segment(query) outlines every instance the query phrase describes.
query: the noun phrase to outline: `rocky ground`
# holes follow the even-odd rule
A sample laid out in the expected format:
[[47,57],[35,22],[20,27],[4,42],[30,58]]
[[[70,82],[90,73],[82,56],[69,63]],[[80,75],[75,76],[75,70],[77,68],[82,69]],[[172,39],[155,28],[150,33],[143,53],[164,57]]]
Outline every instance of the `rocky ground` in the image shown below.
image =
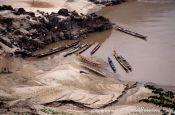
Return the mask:
[[127,1],[125,0],[90,0],[90,1],[95,3],[96,4],[101,4],[107,6],[115,5],[120,4],[123,2]]
[[38,11],[37,14],[30,12],[25,11],[23,8],[15,9],[9,6],[2,6],[0,9],[0,35],[1,33],[0,41],[5,45],[11,48],[18,48],[18,49],[28,53],[28,54],[31,53],[36,50],[42,48],[46,45],[56,42],[60,40],[71,39],[80,39],[86,37],[87,33],[102,31],[113,28],[111,22],[107,19],[101,16],[94,14],[85,15],[83,14],[79,14],[75,11],[69,11],[66,9],[61,9],[56,13],[52,13],[50,14]]

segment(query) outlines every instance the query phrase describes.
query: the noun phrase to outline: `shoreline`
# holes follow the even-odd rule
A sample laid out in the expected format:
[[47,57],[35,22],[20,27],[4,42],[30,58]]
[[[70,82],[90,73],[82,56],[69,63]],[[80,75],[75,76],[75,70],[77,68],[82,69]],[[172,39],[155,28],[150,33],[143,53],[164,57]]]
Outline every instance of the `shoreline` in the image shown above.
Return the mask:
[[[1,15],[2,15],[1,19],[2,23],[1,28],[2,37],[1,38],[1,42],[5,45],[11,48],[17,47],[15,48],[17,48],[21,51],[28,54],[25,55],[30,55],[32,52],[45,47],[47,45],[64,39],[73,40],[81,39],[87,36],[88,33],[97,32],[107,30],[112,28],[112,26],[111,22],[107,19],[101,16],[96,15],[95,13],[87,15],[79,14],[75,11],[71,12],[66,9],[60,9],[58,13],[54,13],[48,14],[43,12],[37,11],[41,15],[39,16],[37,18],[33,12],[26,12],[22,7],[17,10],[7,6],[8,11],[10,12],[1,11]],[[13,27],[9,27],[8,31],[2,28],[7,28],[11,23]],[[3,9],[3,6],[1,10],[6,9],[5,5]],[[20,18],[17,17],[19,16]]]

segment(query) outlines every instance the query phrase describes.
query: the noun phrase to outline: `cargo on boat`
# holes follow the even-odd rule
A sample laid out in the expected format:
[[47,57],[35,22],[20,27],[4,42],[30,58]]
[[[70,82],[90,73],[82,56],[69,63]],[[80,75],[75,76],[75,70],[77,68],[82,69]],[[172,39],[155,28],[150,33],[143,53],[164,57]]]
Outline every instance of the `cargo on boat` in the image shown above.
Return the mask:
[[116,72],[116,68],[110,57],[108,57],[108,62],[110,66],[114,73]]
[[50,55],[54,53],[62,51],[77,45],[79,42],[80,41],[77,41],[73,43],[68,45],[58,47],[50,49],[44,52],[39,54],[33,55],[35,57],[42,57]]
[[97,61],[92,58],[90,58],[83,56],[79,54],[77,55],[81,61],[82,62],[86,63],[91,66],[101,67],[103,65],[101,63]]
[[96,58],[91,57],[93,56],[89,57],[86,57],[81,55],[77,53],[78,58],[79,56],[80,62],[79,64],[81,64],[79,65],[90,70],[101,75],[102,76],[106,77],[107,75],[107,73],[105,73],[104,66],[102,62],[99,62],[101,61]]
[[120,57],[122,61],[123,61],[125,66],[130,70],[128,71],[132,71],[132,68],[130,64],[121,56]]
[[92,55],[100,48],[101,44],[99,42],[91,52],[90,54]]
[[113,54],[114,57],[123,68],[127,73],[130,71],[132,71],[132,69],[129,63],[121,56],[117,55],[116,51],[114,49]]
[[135,32],[133,32],[122,27],[115,25],[114,29],[115,27],[115,29],[125,33],[129,34],[133,36],[138,37],[144,40],[146,40],[147,37],[143,35],[139,34]]

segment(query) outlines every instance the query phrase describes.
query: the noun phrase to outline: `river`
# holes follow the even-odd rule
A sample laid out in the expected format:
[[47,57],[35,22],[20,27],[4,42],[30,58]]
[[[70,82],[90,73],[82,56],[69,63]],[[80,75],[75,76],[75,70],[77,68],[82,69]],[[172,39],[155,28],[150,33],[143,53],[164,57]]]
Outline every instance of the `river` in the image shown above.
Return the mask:
[[[107,7],[102,10],[98,13],[108,18],[113,22],[124,27],[142,34],[148,36],[148,40],[144,41],[138,38],[122,33],[118,31],[112,30],[111,34],[106,39],[99,51],[95,55],[99,56],[107,61],[106,57],[108,56],[112,57],[111,53],[112,53],[113,48],[120,54],[127,59],[127,61],[131,64],[133,68],[133,72],[128,74],[120,67],[118,63],[116,63],[118,72],[121,76],[122,79],[126,80],[139,81],[143,81],[152,82],[164,85],[175,85],[175,52],[174,54],[175,48],[175,22],[174,24],[175,16],[175,1],[169,0],[142,0],[138,1],[130,1],[120,5],[116,6]],[[101,36],[105,36],[102,34],[101,32]],[[113,59],[114,63],[116,61]]]

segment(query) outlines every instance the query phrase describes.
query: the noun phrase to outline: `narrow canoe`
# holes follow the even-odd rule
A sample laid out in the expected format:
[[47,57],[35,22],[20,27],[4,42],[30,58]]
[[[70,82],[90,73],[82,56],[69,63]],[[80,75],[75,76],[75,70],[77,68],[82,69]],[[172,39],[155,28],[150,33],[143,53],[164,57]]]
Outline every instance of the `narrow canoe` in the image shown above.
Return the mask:
[[133,32],[122,27],[116,25],[115,28],[115,29],[125,33],[129,34],[133,36],[138,37],[144,40],[146,40],[147,37],[142,35],[135,32]]
[[101,44],[97,44],[93,50],[92,50],[90,54],[92,55],[100,48]]
[[113,55],[118,62],[123,68],[126,72],[132,71],[132,67],[131,66],[122,56],[118,56],[115,50],[114,49]]
[[81,66],[86,68],[104,77],[108,76],[107,75],[105,72],[99,69],[95,68],[91,66],[89,66],[85,64],[80,64]]
[[132,71],[132,68],[130,64],[121,56],[120,57],[121,59],[124,63],[127,68],[131,71]]
[[91,43],[89,44],[84,48],[77,53],[80,54],[81,54],[91,47],[94,43]]
[[90,56],[90,58],[83,56],[79,54],[76,56],[79,56],[80,60],[85,63],[89,65],[97,67],[101,67],[103,65],[101,63],[96,61],[97,60],[93,60]]
[[121,61],[121,57],[117,55],[116,51],[114,49],[113,54],[114,58],[115,58],[125,71],[128,73],[129,71],[126,65],[123,65],[125,64]]
[[54,53],[62,51],[75,46],[80,42],[78,41],[75,42],[64,46],[62,46],[50,49],[46,51],[39,54],[33,55],[35,57],[42,57],[50,55]]
[[115,71],[116,73],[116,68],[114,64],[110,58],[109,56],[108,58],[108,62],[110,66],[114,73]]
[[87,44],[82,44],[84,45],[80,45],[80,46],[69,51],[63,56],[66,57],[72,54],[77,52],[81,49],[85,47]]

